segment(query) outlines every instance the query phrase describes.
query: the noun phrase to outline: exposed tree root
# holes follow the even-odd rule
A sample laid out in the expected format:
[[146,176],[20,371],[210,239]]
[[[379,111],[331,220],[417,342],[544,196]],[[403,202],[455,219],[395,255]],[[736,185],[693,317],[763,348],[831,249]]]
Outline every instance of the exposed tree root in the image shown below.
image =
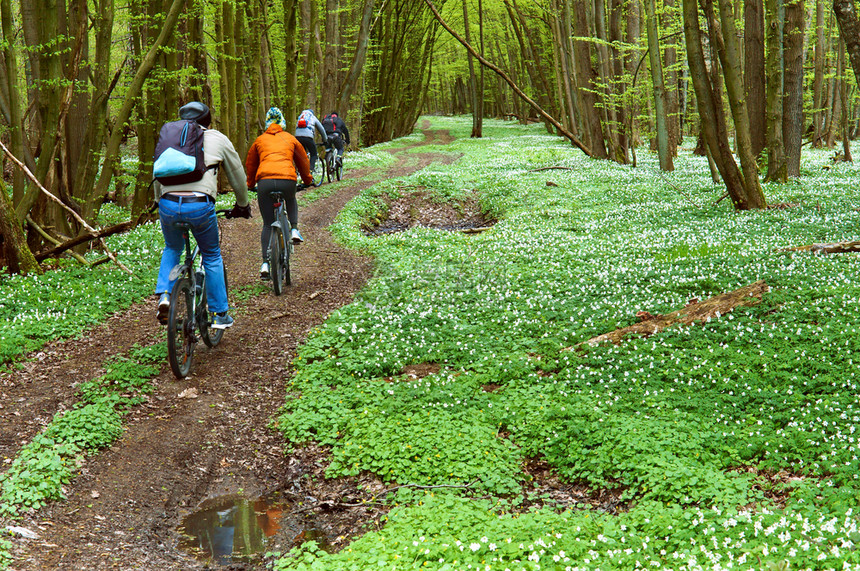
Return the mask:
[[683,308],[664,315],[652,315],[645,311],[638,312],[637,316],[642,320],[638,323],[603,334],[588,340],[568,349],[580,349],[585,345],[596,346],[604,342],[611,342],[617,345],[628,335],[637,335],[648,337],[666,328],[678,325],[690,325],[696,322],[703,322],[730,312],[737,307],[749,307],[754,306],[761,302],[764,293],[768,292],[770,288],[765,282],[761,280],[733,291],[721,294],[703,301],[693,299]]

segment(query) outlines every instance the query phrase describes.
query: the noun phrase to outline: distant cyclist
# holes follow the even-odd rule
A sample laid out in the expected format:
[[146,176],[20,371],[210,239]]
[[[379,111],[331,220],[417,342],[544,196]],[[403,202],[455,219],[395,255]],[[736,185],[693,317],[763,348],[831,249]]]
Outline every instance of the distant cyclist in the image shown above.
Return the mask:
[[312,109],[306,109],[300,113],[298,118],[295,133],[295,137],[304,147],[310,159],[310,169],[312,173],[318,159],[318,154],[316,144],[314,139],[315,135],[315,131],[319,133],[324,144],[328,144],[327,136],[323,125],[315,115]]
[[281,193],[285,200],[287,216],[292,229],[290,237],[293,243],[301,243],[303,239],[298,229],[298,207],[296,199],[296,181],[298,173],[307,185],[312,181],[307,154],[295,137],[284,130],[286,123],[280,108],[273,107],[268,110],[266,118],[266,131],[255,140],[248,152],[246,160],[247,184],[250,191],[256,184],[260,213],[263,219],[261,242],[263,263],[260,270],[261,279],[269,279],[268,248],[272,230],[271,225],[274,221],[274,211],[271,193],[276,191]]
[[211,111],[204,103],[190,102],[179,109],[179,119],[192,121],[203,128],[203,158],[207,166],[199,180],[182,184],[164,185],[156,181],[154,185],[165,244],[155,290],[159,297],[157,320],[166,325],[170,303],[169,294],[175,280],[170,279],[171,270],[178,264],[185,243],[182,231],[174,226],[174,222],[188,222],[202,254],[202,260],[207,276],[207,304],[216,315],[212,328],[224,329],[233,325],[233,319],[228,314],[228,303],[215,207],[218,188],[217,175],[217,165],[223,170],[236,195],[235,207],[226,216],[250,218],[251,212],[243,174],[242,162],[233,145],[227,137],[219,131],[209,128],[211,121]]
[[332,111],[329,115],[325,116],[322,122],[324,128],[330,144],[337,150],[337,156],[336,160],[338,165],[342,166],[342,159],[345,147],[350,144],[350,137],[348,129],[343,119],[341,119],[336,111]]

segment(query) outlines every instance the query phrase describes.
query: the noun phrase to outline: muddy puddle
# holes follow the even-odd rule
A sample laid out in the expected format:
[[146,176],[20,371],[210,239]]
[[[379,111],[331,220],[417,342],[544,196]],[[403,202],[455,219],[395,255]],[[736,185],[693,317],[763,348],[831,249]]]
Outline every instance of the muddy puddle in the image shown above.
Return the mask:
[[202,503],[197,510],[184,518],[179,530],[184,538],[178,546],[199,560],[209,562],[214,565],[225,566],[248,561],[275,547],[279,550],[287,551],[291,548],[312,539],[323,549],[329,549],[327,537],[320,530],[308,528],[294,512],[292,502],[278,495],[265,496],[254,499],[233,495],[209,499]]
[[497,221],[484,215],[481,211],[476,197],[453,203],[441,203],[431,200],[426,193],[420,191],[407,194],[389,203],[385,212],[381,212],[362,229],[366,236],[379,236],[408,230],[415,227],[422,227],[440,230],[470,233],[479,233],[490,228]]

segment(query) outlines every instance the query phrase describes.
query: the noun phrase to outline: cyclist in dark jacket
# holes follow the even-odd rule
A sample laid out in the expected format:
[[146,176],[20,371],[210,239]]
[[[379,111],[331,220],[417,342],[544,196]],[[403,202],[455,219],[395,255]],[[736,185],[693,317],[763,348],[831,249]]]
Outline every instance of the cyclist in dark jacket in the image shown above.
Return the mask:
[[337,151],[337,161],[342,167],[342,158],[345,147],[350,144],[350,137],[348,129],[343,119],[341,119],[336,111],[333,111],[324,118],[322,123],[329,141],[330,146],[334,146]]

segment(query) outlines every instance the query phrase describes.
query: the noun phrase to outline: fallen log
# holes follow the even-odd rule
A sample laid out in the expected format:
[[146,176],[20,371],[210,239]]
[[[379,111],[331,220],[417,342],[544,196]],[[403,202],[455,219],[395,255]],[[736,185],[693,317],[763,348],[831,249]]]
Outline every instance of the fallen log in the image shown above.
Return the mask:
[[611,342],[616,345],[620,344],[624,337],[631,335],[636,335],[647,337],[669,327],[680,325],[690,325],[696,322],[704,322],[730,312],[737,307],[752,307],[761,302],[764,293],[768,292],[771,288],[761,280],[730,292],[724,293],[702,301],[693,299],[683,308],[668,314],[656,316],[642,310],[636,314],[642,320],[635,324],[603,334],[566,349],[570,350],[579,349],[586,345],[594,347],[604,342]]
[[792,251],[818,253],[828,254],[837,253],[860,252],[860,241],[845,241],[834,243],[815,243],[807,245],[784,248],[777,250],[779,252],[787,252]]
[[56,257],[60,254],[74,247],[91,241],[98,240],[117,234],[132,230],[145,221],[150,217],[151,211],[144,211],[137,219],[125,221],[99,230],[92,234],[88,233],[83,233],[63,243],[55,243],[54,247],[35,254],[36,260],[40,262],[46,259]]

